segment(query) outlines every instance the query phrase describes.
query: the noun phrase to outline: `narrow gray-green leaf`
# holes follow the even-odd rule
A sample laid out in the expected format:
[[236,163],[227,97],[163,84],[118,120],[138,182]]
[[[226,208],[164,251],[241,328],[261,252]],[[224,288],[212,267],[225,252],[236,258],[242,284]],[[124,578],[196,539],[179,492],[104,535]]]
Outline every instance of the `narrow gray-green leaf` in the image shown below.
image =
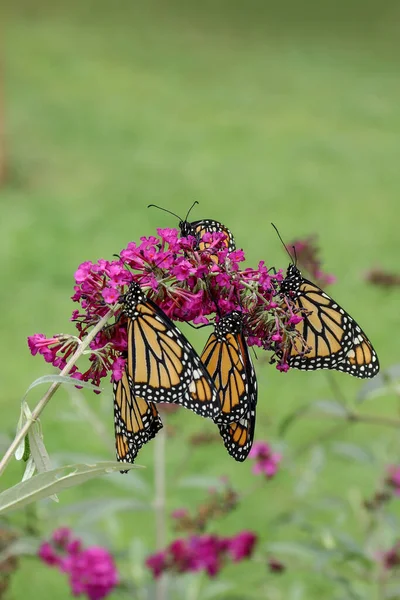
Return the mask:
[[216,489],[218,490],[226,486],[220,478],[215,478],[203,476],[190,476],[179,480],[178,485],[181,487],[193,488],[208,489]]
[[331,447],[334,453],[339,456],[350,459],[357,462],[370,464],[374,462],[374,457],[370,450],[355,444],[346,442],[334,442]]
[[328,400],[322,399],[324,400],[318,400],[312,403],[311,408],[316,409],[320,412],[330,415],[335,416],[341,417],[345,417],[348,415],[348,411],[344,405],[337,401],[333,400]]
[[87,500],[74,503],[64,507],[60,506],[55,513],[58,518],[68,516],[72,514],[78,514],[84,525],[109,516],[115,513],[119,513],[125,511],[152,510],[151,504],[139,501],[135,499],[129,498],[106,497],[101,499]]
[[4,563],[8,559],[12,557],[24,555],[37,555],[38,549],[39,549],[40,541],[38,538],[28,537],[22,537],[15,540],[8,545],[0,554],[0,564]]
[[[39,427],[37,423],[34,423],[28,433],[31,455],[38,473],[50,471],[53,467],[51,463],[50,458],[45,447],[42,435]],[[55,502],[59,502],[57,495],[55,493],[49,497]]]
[[25,482],[22,482],[6,490],[0,494],[0,513],[4,514],[11,511],[19,509],[31,503],[47,497],[66,489],[83,483],[95,477],[121,470],[121,468],[129,470],[133,468],[139,468],[135,465],[119,463],[112,461],[90,465],[80,464],[67,466],[44,473],[39,474]]
[[60,383],[82,387],[97,391],[101,391],[101,388],[92,384],[88,382],[85,382],[69,376],[63,376],[55,374],[50,375],[45,375],[35,380],[28,388],[25,393],[24,398],[26,397],[30,390],[39,385],[46,383]]
[[279,426],[279,435],[283,437],[287,432],[292,425],[300,418],[307,413],[310,409],[310,405],[308,404],[297,408],[286,416],[282,421]]
[[381,372],[371,380],[367,381],[361,388],[357,396],[357,401],[361,402],[365,400],[371,399],[390,393],[393,388],[399,389],[400,371],[400,365],[394,365]]
[[295,423],[304,416],[309,413],[321,412],[321,413],[345,418],[347,416],[348,412],[345,406],[339,402],[334,400],[323,399],[311,402],[298,408],[285,417],[279,426],[279,433],[282,437],[287,433],[288,429]]
[[22,478],[22,482],[26,482],[28,480],[33,477],[35,470],[35,464],[33,458],[32,459],[31,455],[26,463],[25,470]]
[[211,600],[223,596],[225,599],[227,596],[227,592],[233,589],[233,584],[226,581],[212,581],[202,589],[201,598],[203,600]]

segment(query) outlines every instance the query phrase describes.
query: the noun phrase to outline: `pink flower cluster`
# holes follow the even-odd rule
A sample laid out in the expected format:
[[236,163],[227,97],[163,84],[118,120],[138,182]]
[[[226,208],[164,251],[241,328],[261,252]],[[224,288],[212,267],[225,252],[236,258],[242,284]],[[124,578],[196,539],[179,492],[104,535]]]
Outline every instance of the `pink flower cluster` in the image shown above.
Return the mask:
[[271,479],[276,473],[278,469],[280,461],[282,460],[282,455],[278,453],[274,453],[268,443],[260,441],[254,442],[253,446],[249,454],[249,458],[255,460],[255,464],[253,465],[252,472],[256,475],[262,474]]
[[[140,243],[130,242],[115,261],[99,260],[96,264],[88,261],[81,264],[75,274],[75,283],[73,301],[80,304],[80,309],[74,310],[71,319],[76,325],[78,332],[77,336],[59,335],[47,338],[42,334],[35,334],[27,339],[32,354],[41,354],[46,361],[61,369],[80,342],[109,310],[118,303],[132,281],[139,284],[149,299],[153,300],[171,319],[196,323],[208,323],[208,317],[213,313],[224,315],[234,310],[245,312],[244,331],[248,344],[279,352],[277,368],[285,373],[289,368],[283,357],[282,347],[290,337],[285,332],[293,330],[294,326],[302,317],[294,313],[289,302],[282,299],[279,291],[283,276],[281,271],[273,272],[261,261],[256,269],[240,267],[245,259],[243,250],[228,251],[225,241],[225,234],[220,232],[203,234],[202,241],[206,247],[200,251],[198,247],[199,241],[194,236],[180,237],[177,229],[157,229],[157,236],[142,237]],[[100,332],[90,344],[89,368],[83,373],[74,368],[73,376],[79,380],[91,381],[98,386],[101,379],[111,372],[113,380],[121,379],[125,360],[120,356],[127,348],[126,329],[126,320],[120,308],[115,313],[115,321]]]
[[393,489],[393,493],[397,496],[400,496],[400,466],[390,465],[387,469],[388,476],[387,477],[386,482],[389,487]]
[[108,595],[119,584],[119,576],[110,553],[104,547],[94,546],[83,548],[81,540],[74,537],[72,531],[67,528],[61,528],[54,531],[50,542],[42,542],[38,554],[42,561],[50,566],[56,567],[62,572],[67,573],[72,592],[75,596],[83,594],[90,600],[100,600]]
[[381,553],[379,558],[385,568],[389,570],[400,566],[400,542],[396,542],[394,546],[385,552]]
[[235,536],[228,538],[207,534],[178,539],[171,543],[167,548],[148,557],[146,561],[147,567],[152,570],[153,576],[157,578],[167,571],[182,573],[204,571],[211,577],[215,576],[228,561],[238,562],[251,556],[258,538],[252,531],[242,531]]

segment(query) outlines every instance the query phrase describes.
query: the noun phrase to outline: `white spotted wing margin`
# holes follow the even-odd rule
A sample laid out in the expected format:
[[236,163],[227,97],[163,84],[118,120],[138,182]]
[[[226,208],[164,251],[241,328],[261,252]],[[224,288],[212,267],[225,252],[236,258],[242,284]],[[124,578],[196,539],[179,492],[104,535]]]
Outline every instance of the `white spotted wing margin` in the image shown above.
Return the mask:
[[127,369],[130,387],[133,395],[138,396],[149,402],[174,403],[191,410],[204,417],[213,418],[220,413],[221,408],[217,392],[213,382],[192,345],[161,308],[145,296],[138,285],[134,282],[126,296],[124,309],[127,319],[128,348]]
[[302,277],[300,272],[295,265],[289,265],[286,277],[281,286],[281,292],[303,318],[301,322],[297,323],[294,327],[310,349],[307,353],[303,353],[299,339],[294,337],[289,351],[288,360],[288,366],[302,370],[332,369],[341,371],[360,378],[373,378],[379,371],[379,363],[377,355],[369,339],[354,319],[326,293],[314,283]]

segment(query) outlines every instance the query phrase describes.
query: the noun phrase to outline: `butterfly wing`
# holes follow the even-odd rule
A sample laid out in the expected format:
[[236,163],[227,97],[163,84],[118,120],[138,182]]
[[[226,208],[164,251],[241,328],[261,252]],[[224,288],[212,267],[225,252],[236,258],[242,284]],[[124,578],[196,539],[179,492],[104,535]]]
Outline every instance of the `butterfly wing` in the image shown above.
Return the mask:
[[143,397],[133,395],[130,388],[128,376],[125,369],[123,376],[119,381],[115,382],[113,387],[114,395],[114,420],[117,460],[121,462],[133,463],[140,448],[157,434],[157,433],[163,426],[161,419],[156,408],[153,404],[149,404]]
[[238,421],[227,424],[221,423],[218,426],[226,448],[229,454],[238,462],[242,462],[247,458],[252,446],[254,437],[256,413],[256,404],[249,405],[245,415]]
[[179,404],[205,417],[213,418],[220,413],[221,407],[215,386],[192,345],[162,310],[153,302],[142,295],[137,303],[128,298],[124,309],[128,318],[127,330],[128,338],[128,352],[127,367],[129,384],[134,395],[144,398],[148,402],[163,402]]
[[330,369],[340,370],[361,378],[372,378],[379,372],[379,362],[376,353],[366,335],[352,317],[329,296],[315,284],[302,277],[295,288],[291,293],[292,299],[296,307],[304,319],[294,327],[311,350],[304,355],[299,338],[294,338],[289,352],[288,361],[289,366],[303,370]]
[[212,378],[218,391],[221,404],[221,414],[213,420],[217,422],[231,423],[238,420],[246,414],[249,403],[253,402],[251,397],[254,393],[254,385],[255,377],[254,370],[251,364],[251,375],[249,379],[246,366],[248,350],[242,333],[227,333],[223,336],[214,331],[210,336],[203,351],[201,359]]
[[222,408],[221,413],[214,421],[217,423],[227,451],[236,461],[244,461],[250,450],[253,442],[257,399],[257,384],[255,372],[242,330],[242,315],[236,311],[222,318],[209,338],[202,354],[202,360],[211,376],[219,393]]
[[197,238],[199,250],[201,251],[207,248],[209,245],[201,241],[201,239],[205,233],[210,233],[221,232],[226,235],[226,239],[225,244],[229,251],[232,252],[236,250],[236,246],[235,241],[233,235],[229,229],[220,222],[208,219],[204,219],[196,221],[190,223],[192,234]]

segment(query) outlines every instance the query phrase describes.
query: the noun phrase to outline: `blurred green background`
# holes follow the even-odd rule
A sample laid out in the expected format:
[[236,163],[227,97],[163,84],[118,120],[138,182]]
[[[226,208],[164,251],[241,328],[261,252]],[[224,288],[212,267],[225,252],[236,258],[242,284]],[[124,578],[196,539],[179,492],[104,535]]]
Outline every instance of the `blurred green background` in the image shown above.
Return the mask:
[[[326,270],[338,276],[330,292],[363,326],[376,347],[383,368],[398,361],[399,294],[368,286],[362,276],[373,265],[398,270],[400,168],[399,163],[400,108],[399,37],[400,5],[395,1],[276,3],[261,1],[160,1],[34,2],[5,0],[2,20],[6,142],[8,180],[1,190],[0,244],[2,277],[1,302],[1,434],[12,436],[18,416],[20,399],[32,380],[50,371],[40,357],[31,358],[26,343],[27,334],[73,332],[70,322],[73,274],[80,261],[110,258],[130,241],[154,233],[156,227],[177,226],[173,217],[146,207],[153,202],[183,215],[195,199],[200,203],[192,218],[214,218],[227,224],[246,253],[248,266],[263,261],[280,269],[289,262],[269,222],[274,221],[286,241],[317,232]],[[313,458],[307,453],[295,464],[290,461],[292,449],[313,439],[326,423],[300,423],[283,443],[276,432],[283,417],[305,402],[333,396],[326,372],[279,374],[258,352],[259,410],[256,438],[275,442],[289,457],[281,473],[215,528],[228,534],[244,528],[257,530],[264,542],[296,537],[290,526],[270,528],[269,523],[284,506],[303,504],[324,493],[345,497],[357,488],[362,496],[373,489],[379,467],[348,464],[332,456],[320,469],[302,497],[295,488]],[[255,484],[249,463],[235,464],[220,444],[188,449],[188,437],[195,432],[212,430],[212,426],[183,411],[169,418],[176,434],[168,441],[168,510],[203,500],[204,490],[186,490],[176,485],[178,469],[210,477],[227,476],[243,491]],[[105,422],[111,440],[107,449],[86,420],[66,420],[74,411],[66,391],[59,392],[41,419],[49,452],[73,452],[109,458],[113,456],[111,386],[105,383],[102,398],[86,393],[88,404]],[[334,586],[319,575],[290,569],[277,580],[262,563],[244,563],[220,576],[235,580],[238,598],[336,598]],[[13,580],[12,594],[18,600],[30,590],[31,597],[70,598],[70,593],[60,575],[27,559]],[[115,544],[122,551],[137,534],[154,549],[154,521],[151,513],[123,513]],[[337,438],[355,440],[369,448],[386,448],[387,431],[361,426]],[[62,495],[61,503],[110,494],[111,486],[106,479]],[[331,377],[348,399],[355,395],[362,383],[336,372]],[[152,483],[152,445],[141,451],[139,463],[149,467],[143,477]],[[17,482],[21,467],[14,463],[3,479],[5,485]],[[199,352],[208,333],[188,331]],[[371,411],[390,413],[395,408],[389,403],[372,406]],[[321,530],[334,524],[326,515],[320,518]],[[357,519],[345,525],[357,536]],[[184,468],[179,461],[183,452],[188,454]],[[46,525],[48,532],[57,524],[50,520]]]

